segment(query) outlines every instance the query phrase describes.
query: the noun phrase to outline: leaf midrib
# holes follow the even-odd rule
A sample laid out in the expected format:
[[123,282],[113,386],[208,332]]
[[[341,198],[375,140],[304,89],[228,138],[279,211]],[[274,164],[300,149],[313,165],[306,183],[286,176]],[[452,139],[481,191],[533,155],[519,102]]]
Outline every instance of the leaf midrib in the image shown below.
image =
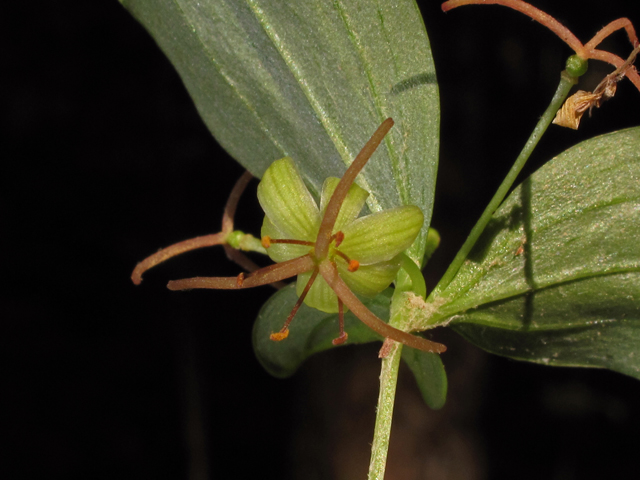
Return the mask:
[[[439,317],[438,312],[448,307],[452,306],[456,309],[452,312],[448,311],[437,320],[437,322],[448,319],[454,316],[463,314],[469,310],[489,305],[493,303],[509,301],[531,293],[538,293],[548,289],[561,287],[562,285],[603,277],[631,273],[640,273],[640,266],[636,267],[613,269],[598,273],[591,272],[586,274],[569,277],[559,281],[538,286],[534,288],[512,292],[503,296],[492,297],[486,301],[468,301],[464,303],[457,304],[457,302],[446,303],[439,307],[432,319]],[[438,302],[437,297],[432,303]]]
[[276,148],[281,152],[283,156],[286,155],[286,150],[271,133],[270,129],[264,124],[253,105],[241,92],[231,78],[226,74],[213,53],[204,41],[200,31],[190,20],[182,6],[181,0],[172,0],[176,7],[180,12],[186,24],[190,26],[202,48],[208,54],[207,56],[214,68],[218,71],[220,75],[245,106],[255,119],[260,129]]
[[[269,24],[266,14],[261,8],[256,0],[246,0],[247,4],[251,10],[267,36],[295,79],[298,86],[304,94],[320,122],[327,135],[331,140],[338,154],[342,159],[345,166],[349,165],[352,158],[349,149],[346,144],[341,138],[338,131],[332,127],[332,122],[326,115],[321,107],[321,103],[314,95],[312,89],[308,88],[306,83],[297,63],[293,60],[292,56],[286,54],[287,50],[274,28],[266,28]],[[379,202],[372,193],[367,200],[369,208],[373,211],[380,211],[382,208]],[[359,175],[359,184],[366,190],[370,192],[372,190],[364,175]]]

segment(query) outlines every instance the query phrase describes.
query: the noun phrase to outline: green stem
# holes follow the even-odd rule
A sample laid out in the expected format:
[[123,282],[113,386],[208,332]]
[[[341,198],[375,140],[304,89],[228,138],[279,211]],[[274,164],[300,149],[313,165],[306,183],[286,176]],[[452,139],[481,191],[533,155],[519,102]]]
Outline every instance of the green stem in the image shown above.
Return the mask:
[[[544,113],[514,164],[447,271],[430,297],[444,290],[452,281],[494,213],[504,199],[524,165],[566,98],[572,86],[576,83],[577,78],[564,71],[562,74],[559,86],[549,106]],[[380,388],[368,480],[383,480],[386,466],[398,374],[402,350],[402,344],[395,342],[388,354],[382,361],[380,380]],[[403,267],[406,273],[399,275],[396,291],[392,300],[390,325],[402,329],[403,318],[400,314],[395,312],[394,306],[401,300],[399,296],[412,273],[412,266],[405,263]],[[413,287],[418,282],[413,281]]]
[[368,480],[383,480],[385,472],[394,405],[398,374],[403,344],[395,342],[395,343],[387,357],[382,360],[382,365],[380,379],[380,388],[372,448],[371,460],[369,469]]
[[[380,389],[376,414],[376,418],[369,471],[368,480],[383,480],[385,472],[389,443],[397,383],[400,361],[403,347],[402,343],[393,341],[386,357],[382,359],[380,379]],[[409,277],[405,274],[399,275],[405,279],[398,281],[391,303],[389,325],[402,330],[408,329],[407,320],[404,316],[402,306],[405,292],[414,289],[408,288]],[[412,264],[413,261],[407,258]],[[385,341],[390,342],[391,338]]]
[[440,293],[448,287],[456,275],[480,236],[491,219],[493,214],[501,204],[523,167],[562,105],[573,85],[577,82],[577,78],[563,71],[560,82],[550,104],[540,119],[520,154],[473,229],[442,278],[430,296],[430,298]]

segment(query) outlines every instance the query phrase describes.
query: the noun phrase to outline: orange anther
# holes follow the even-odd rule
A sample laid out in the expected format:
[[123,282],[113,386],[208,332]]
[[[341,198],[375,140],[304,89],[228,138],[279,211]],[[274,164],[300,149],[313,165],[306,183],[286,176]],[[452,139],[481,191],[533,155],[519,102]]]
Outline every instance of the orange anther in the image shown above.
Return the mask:
[[268,236],[266,235],[262,237],[261,242],[262,246],[266,249],[270,247],[271,245],[271,238]]
[[285,329],[284,331],[276,332],[278,333],[273,333],[269,336],[272,341],[281,341],[287,338],[289,334],[289,329]]
[[359,263],[357,260],[351,260],[349,261],[348,270],[350,272],[354,272],[358,270],[360,264]]
[[344,239],[344,234],[342,231],[338,231],[334,236],[335,240],[335,246],[336,248],[340,246]]

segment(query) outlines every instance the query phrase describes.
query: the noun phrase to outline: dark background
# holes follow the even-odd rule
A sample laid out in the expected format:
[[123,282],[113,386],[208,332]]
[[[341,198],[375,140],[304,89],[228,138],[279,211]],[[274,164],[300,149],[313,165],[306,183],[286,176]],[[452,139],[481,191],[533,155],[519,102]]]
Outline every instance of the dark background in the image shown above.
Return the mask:
[[[247,478],[260,474],[275,478],[365,478],[377,391],[376,346],[343,349],[314,357],[289,381],[270,378],[253,357],[250,339],[253,318],[271,291],[169,293],[165,281],[199,274],[231,275],[238,272],[216,248],[187,255],[149,272],[140,288],[128,280],[135,263],[164,245],[218,230],[224,200],[242,170],[221,150],[201,122],[177,75],[149,36],[119,4],[115,1],[11,2],[4,6],[0,24],[0,152],[2,163],[0,198],[2,287],[0,291],[1,421],[4,447],[0,470],[2,478]],[[402,371],[387,479],[439,478],[546,479],[630,478],[637,476],[640,382],[608,371],[546,368],[489,356],[447,331],[435,336],[450,346],[443,358],[451,379],[448,405],[437,413],[423,405],[407,372]],[[500,182],[551,97],[569,49],[543,27],[504,7],[465,7],[443,15],[436,0],[421,3],[432,42],[442,101],[441,159],[433,224],[442,234],[443,244],[426,272],[430,286],[434,285]],[[640,93],[624,80],[615,99],[584,120],[579,133],[552,126],[531,161],[530,170],[582,139],[637,124]],[[583,42],[609,21],[625,15],[640,25],[638,1],[535,1],[536,5],[566,23]],[[257,233],[262,216],[253,195],[243,199],[238,227]],[[611,68],[594,62],[580,87],[592,89]],[[625,58],[631,50],[622,32],[602,46]]]

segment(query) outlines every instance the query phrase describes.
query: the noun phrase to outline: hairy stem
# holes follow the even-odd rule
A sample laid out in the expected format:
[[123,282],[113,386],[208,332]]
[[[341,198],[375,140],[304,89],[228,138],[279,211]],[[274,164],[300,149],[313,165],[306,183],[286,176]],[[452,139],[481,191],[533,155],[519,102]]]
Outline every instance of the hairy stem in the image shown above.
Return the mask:
[[382,359],[382,364],[380,378],[380,389],[376,414],[376,418],[369,471],[368,480],[382,480],[384,477],[389,444],[395,398],[399,367],[403,345],[399,343],[395,343],[391,348],[390,352],[386,357]]
[[[404,345],[387,338],[382,348],[386,352],[382,361],[380,379],[380,389],[376,414],[376,419],[368,479],[383,480],[385,472],[388,453],[397,382],[401,355]],[[393,294],[391,306],[391,316],[389,324],[398,329],[406,329],[407,320],[403,315],[403,308],[396,308],[402,303],[406,289],[398,287]]]
[[520,154],[473,229],[446,272],[430,296],[437,295],[447,288],[468,256],[473,247],[489,222],[493,214],[501,204],[528,159],[537,145],[540,139],[554,118],[556,113],[562,105],[572,87],[576,82],[576,78],[571,76],[564,71],[561,76],[560,82],[550,104],[540,119]]
[[253,177],[249,171],[245,171],[236,182],[228,198],[223,215],[222,224],[222,232],[228,234],[232,232],[234,228],[234,218],[238,203],[247,185]]

